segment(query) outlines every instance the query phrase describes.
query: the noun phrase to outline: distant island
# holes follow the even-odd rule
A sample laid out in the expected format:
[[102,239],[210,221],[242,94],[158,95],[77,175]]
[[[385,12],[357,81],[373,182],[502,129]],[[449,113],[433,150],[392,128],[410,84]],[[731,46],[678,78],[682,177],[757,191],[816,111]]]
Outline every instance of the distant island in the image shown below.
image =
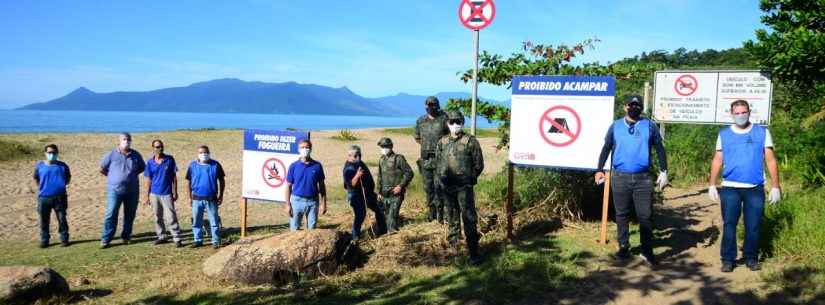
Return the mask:
[[[62,97],[41,103],[30,104],[17,109],[24,110],[65,110],[165,112],[251,113],[270,114],[366,115],[391,116],[411,116],[423,114],[425,96],[400,93],[396,95],[376,98],[365,98],[351,91],[347,87],[335,88],[311,84],[300,84],[295,82],[269,83],[228,78],[195,83],[184,87],[177,87],[139,92],[122,92],[100,93],[94,92],[84,87],[79,88]],[[444,92],[435,94],[444,105],[451,98],[469,98],[469,93],[453,92]]]

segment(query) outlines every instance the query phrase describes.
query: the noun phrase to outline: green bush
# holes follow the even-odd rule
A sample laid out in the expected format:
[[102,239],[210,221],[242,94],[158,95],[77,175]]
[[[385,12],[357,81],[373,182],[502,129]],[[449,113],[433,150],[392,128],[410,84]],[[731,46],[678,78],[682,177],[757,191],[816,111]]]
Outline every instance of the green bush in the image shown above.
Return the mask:
[[344,141],[355,141],[359,139],[355,133],[348,129],[341,129],[343,130],[339,130],[338,134],[337,134],[331,137],[334,139]]
[[11,141],[0,140],[0,161],[6,161],[20,159],[28,159],[35,158],[35,149],[20,143]]

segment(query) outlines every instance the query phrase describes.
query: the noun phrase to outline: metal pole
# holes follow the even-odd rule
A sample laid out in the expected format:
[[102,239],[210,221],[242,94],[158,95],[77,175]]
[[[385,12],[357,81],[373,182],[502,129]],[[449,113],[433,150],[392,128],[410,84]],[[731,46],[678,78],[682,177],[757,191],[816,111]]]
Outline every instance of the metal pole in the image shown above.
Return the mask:
[[471,114],[471,133],[474,137],[476,134],[476,122],[477,100],[478,78],[478,65],[479,43],[479,30],[473,30],[473,45],[474,49],[473,56],[474,65],[473,76],[472,101]]
[[513,231],[513,208],[514,186],[514,167],[511,162],[507,162],[508,170],[508,179],[507,198],[505,203],[506,223],[507,237],[511,242],[514,240]]

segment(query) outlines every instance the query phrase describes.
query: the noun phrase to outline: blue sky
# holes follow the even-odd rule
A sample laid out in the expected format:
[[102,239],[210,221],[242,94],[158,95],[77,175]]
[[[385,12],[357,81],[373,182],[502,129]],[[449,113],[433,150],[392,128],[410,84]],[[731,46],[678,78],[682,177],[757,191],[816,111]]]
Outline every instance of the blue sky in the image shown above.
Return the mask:
[[[0,1],[0,110],[56,98],[82,85],[96,92],[149,90],[226,77],[272,82],[294,81],[338,87],[346,86],[358,94],[369,97],[385,96],[401,92],[424,95],[444,91],[470,91],[470,86],[460,81],[455,73],[472,67],[472,34],[457,21],[458,0],[416,1],[267,1],[263,0],[213,1]],[[754,38],[754,30],[761,27],[757,0],[700,1],[696,0],[545,1],[497,0],[497,16],[492,25],[481,32],[480,49],[500,54],[516,53],[524,40],[553,44],[572,44],[595,36],[602,41],[577,61],[582,62],[598,61],[604,63],[656,49],[671,50],[681,47],[700,50],[738,47],[746,40]],[[478,95],[503,100],[508,99],[508,90],[481,85]]]

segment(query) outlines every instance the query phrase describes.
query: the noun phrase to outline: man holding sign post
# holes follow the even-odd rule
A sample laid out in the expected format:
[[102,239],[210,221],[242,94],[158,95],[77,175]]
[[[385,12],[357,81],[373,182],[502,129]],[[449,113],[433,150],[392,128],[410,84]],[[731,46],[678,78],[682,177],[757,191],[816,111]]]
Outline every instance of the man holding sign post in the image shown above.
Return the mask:
[[[635,95],[625,97],[625,117],[615,121],[608,129],[599,159],[598,169],[604,168],[608,155],[612,154],[613,179],[611,184],[616,214],[617,234],[619,249],[615,256],[619,260],[630,258],[630,251],[628,223],[631,203],[635,209],[640,228],[641,242],[641,255],[650,265],[655,265],[656,261],[652,249],[653,230],[652,217],[652,206],[653,184],[649,172],[651,161],[651,147],[655,147],[658,159],[660,172],[656,182],[659,189],[663,189],[668,184],[666,155],[661,135],[656,125],[646,118],[641,117],[643,105],[642,97]],[[605,176],[604,172],[600,170],[595,174],[596,183],[600,184],[604,182]]]

